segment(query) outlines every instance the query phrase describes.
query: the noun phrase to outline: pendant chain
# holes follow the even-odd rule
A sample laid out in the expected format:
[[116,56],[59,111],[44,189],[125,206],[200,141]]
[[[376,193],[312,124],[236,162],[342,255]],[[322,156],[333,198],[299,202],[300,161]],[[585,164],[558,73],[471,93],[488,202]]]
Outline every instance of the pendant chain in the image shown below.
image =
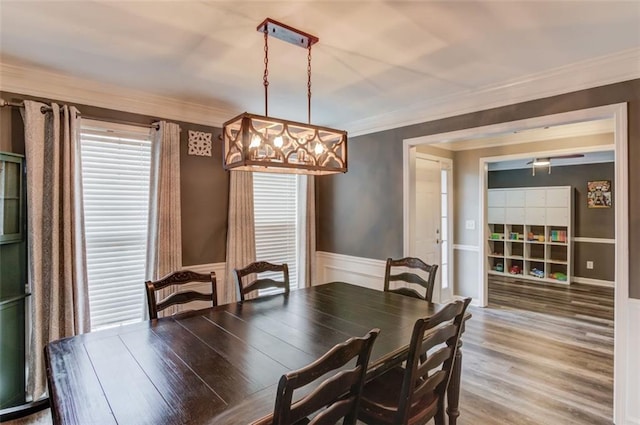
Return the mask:
[[265,93],[265,116],[268,116],[268,84],[269,86],[268,77],[268,25],[264,25],[264,54],[265,52],[264,63],[265,67],[263,77],[263,82]]
[[308,80],[307,85],[308,93],[308,123],[311,124],[311,44],[309,44],[308,49],[308,64],[307,68]]

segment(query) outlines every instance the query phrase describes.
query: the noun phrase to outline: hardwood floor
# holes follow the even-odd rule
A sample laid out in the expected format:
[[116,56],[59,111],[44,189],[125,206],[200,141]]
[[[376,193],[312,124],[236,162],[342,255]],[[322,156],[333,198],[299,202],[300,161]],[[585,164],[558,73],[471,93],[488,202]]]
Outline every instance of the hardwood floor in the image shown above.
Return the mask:
[[[473,318],[467,322],[467,328],[463,338],[464,357],[459,425],[595,425],[612,423],[613,386],[613,289],[574,284],[569,288],[530,282],[491,278],[489,286],[489,308],[471,308]],[[17,421],[16,425],[50,424],[50,414],[46,413]]]
[[467,322],[467,328],[463,338],[463,370],[459,425],[504,424],[514,425],[525,424],[574,425],[612,424],[613,398],[613,369],[614,289],[575,284],[568,287],[493,277],[489,281],[489,308],[471,308],[473,318]]

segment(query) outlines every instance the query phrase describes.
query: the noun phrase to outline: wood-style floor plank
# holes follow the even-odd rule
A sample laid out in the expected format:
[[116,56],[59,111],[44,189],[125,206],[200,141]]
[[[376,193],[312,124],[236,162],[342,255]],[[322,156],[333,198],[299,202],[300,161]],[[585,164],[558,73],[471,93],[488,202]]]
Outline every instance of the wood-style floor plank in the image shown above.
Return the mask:
[[489,306],[485,308],[470,308],[473,318],[467,322],[463,348],[464,355],[459,425],[501,424],[518,425],[541,424],[584,425],[611,424],[613,412],[613,369],[614,291],[610,288],[573,284],[569,287],[492,277],[489,282]]

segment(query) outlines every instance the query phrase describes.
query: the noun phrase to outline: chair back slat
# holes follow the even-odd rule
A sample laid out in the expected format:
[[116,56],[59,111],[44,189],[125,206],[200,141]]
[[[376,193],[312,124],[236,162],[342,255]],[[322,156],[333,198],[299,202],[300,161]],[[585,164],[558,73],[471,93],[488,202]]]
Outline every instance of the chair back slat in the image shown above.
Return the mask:
[[[355,424],[360,396],[373,343],[379,333],[379,329],[373,329],[363,337],[355,337],[335,346],[321,357],[312,363],[300,369],[288,373],[282,376],[279,382],[273,416],[273,425],[289,425],[305,418],[314,413],[319,412],[314,419],[316,424],[334,423],[341,417],[345,417],[345,423]],[[309,384],[333,370],[340,370],[321,383],[309,394],[292,404],[294,390]],[[354,367],[346,367],[355,357]]]
[[[340,372],[324,381],[308,395],[294,403],[291,407],[289,414],[289,418],[291,422],[295,422],[312,414],[327,405],[327,400],[330,400],[338,394],[346,393],[358,380],[362,374],[362,366],[358,366],[352,369]],[[355,401],[354,396],[346,398]]]
[[393,275],[390,275],[388,281],[403,281],[409,283],[416,284],[422,286],[426,288],[428,284],[426,280],[414,273],[405,272],[397,274]]
[[157,309],[160,311],[165,309],[173,305],[183,304],[198,300],[203,301],[212,301],[212,295],[210,294],[201,293],[196,291],[182,291],[171,294],[165,298],[161,301],[157,303]]
[[[183,304],[194,301],[210,301],[212,306],[218,305],[216,280],[215,271],[208,274],[199,273],[188,270],[181,270],[169,274],[156,281],[149,281],[145,282],[146,294],[149,317],[152,319],[158,319],[158,313],[174,305]],[[210,283],[210,292],[205,293],[192,290],[182,291],[177,291],[170,294],[160,301],[157,301],[156,291],[164,289],[168,287],[178,287],[195,282],[205,282]]]
[[447,371],[443,370],[438,370],[430,376],[424,381],[419,381],[418,386],[414,390],[411,400],[411,405],[419,400],[426,394],[432,393],[436,390],[437,386],[443,383],[447,378]]
[[354,410],[355,398],[350,396],[348,399],[339,401],[336,402],[313,418],[309,423],[309,425],[335,425],[342,418],[348,416],[350,412]]
[[[389,292],[393,292],[413,297],[432,301],[432,299],[438,265],[430,265],[418,258],[414,257],[405,257],[400,259],[396,259],[388,258],[386,262],[384,285],[384,291]],[[424,296],[414,289],[405,287],[391,288],[390,282],[404,282],[424,288]],[[416,273],[405,271],[398,273],[392,274],[392,269],[397,267],[408,268],[421,270],[427,274],[426,280]]]
[[[288,294],[290,290],[290,285],[288,267],[287,263],[279,264],[275,264],[263,261],[259,261],[250,264],[242,269],[234,269],[236,282],[238,299],[244,301],[246,296],[256,291],[273,288],[278,288],[282,289],[284,293]],[[264,273],[267,272],[282,272],[282,281],[278,281],[270,278],[258,278],[245,285],[243,283],[243,278],[250,275]]]

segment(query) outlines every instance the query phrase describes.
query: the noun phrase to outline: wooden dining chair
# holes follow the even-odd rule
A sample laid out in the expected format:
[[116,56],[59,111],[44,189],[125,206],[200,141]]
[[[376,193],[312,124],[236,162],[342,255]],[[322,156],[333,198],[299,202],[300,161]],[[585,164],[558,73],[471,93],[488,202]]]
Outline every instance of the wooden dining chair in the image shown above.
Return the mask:
[[[255,291],[272,288],[282,288],[287,295],[290,290],[288,266],[286,263],[280,264],[274,264],[263,261],[257,261],[241,269],[234,269],[237,287],[237,299],[244,301],[246,295]],[[268,277],[259,277],[246,285],[243,285],[242,281],[245,276],[252,274],[260,274],[267,272],[281,272],[283,276],[282,281],[275,280]]]
[[[353,337],[346,341],[335,346],[314,362],[300,369],[289,372],[282,376],[278,385],[272,423],[274,425],[308,424],[313,425],[334,425],[342,418],[344,425],[355,425],[357,417],[358,406],[373,344],[380,330],[372,329],[363,337]],[[292,403],[294,391],[311,383],[333,371],[337,371],[319,383],[314,390]],[[355,357],[355,364],[350,367],[344,367],[352,362]]]
[[[429,265],[420,259],[415,257],[404,257],[406,258],[396,259],[388,258],[386,262],[384,285],[384,291],[397,293],[425,300],[431,302],[432,298],[438,265]],[[390,282],[399,281],[418,285],[425,288],[425,295],[420,294],[417,290],[407,287],[390,288]],[[422,270],[428,274],[426,280],[417,274],[405,271],[397,274],[391,274],[394,267],[402,267]]]
[[[204,274],[198,273],[188,270],[182,270],[171,273],[156,281],[146,281],[146,291],[149,315],[150,319],[157,319],[159,312],[171,306],[199,300],[211,302],[211,306],[217,306],[217,293],[215,272]],[[172,293],[160,301],[156,300],[156,292],[170,286],[178,286],[185,285],[193,282],[210,282],[211,286],[211,292],[205,293],[192,290],[178,291]]]
[[[433,316],[416,320],[414,327],[405,366],[397,366],[365,384],[358,414],[358,419],[366,424],[389,425],[424,424],[434,418],[437,425],[445,425],[445,396],[448,389],[465,313],[471,299],[467,298],[451,302]],[[458,391],[458,388],[452,388],[451,391]]]

